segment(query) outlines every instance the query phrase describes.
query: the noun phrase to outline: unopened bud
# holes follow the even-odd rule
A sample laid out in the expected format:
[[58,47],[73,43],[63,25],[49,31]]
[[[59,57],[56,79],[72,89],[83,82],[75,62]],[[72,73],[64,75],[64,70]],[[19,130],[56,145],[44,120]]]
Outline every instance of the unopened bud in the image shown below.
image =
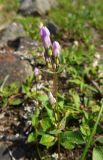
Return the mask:
[[49,62],[48,61],[47,65],[50,70],[52,67],[51,63]]
[[48,54],[51,58],[52,54],[52,50],[50,48],[48,51]]
[[79,46],[79,42],[78,41],[74,41],[74,44],[77,48]]
[[57,57],[56,59],[56,63],[58,66],[59,62],[59,59]]
[[58,57],[60,54],[60,44],[56,41],[54,41],[52,47],[53,51],[53,55],[54,57]]
[[34,69],[34,75],[37,76],[38,76],[39,72],[39,70],[36,66]]
[[95,54],[95,58],[100,59],[100,55],[101,54],[97,53]]
[[48,29],[49,28],[42,26],[44,27],[41,27],[40,31],[40,35],[45,49],[48,49],[50,47],[51,43],[50,37],[50,33]]
[[56,100],[53,96],[51,92],[49,92],[49,101],[51,105],[52,105],[56,103]]
[[41,29],[43,27],[43,23],[41,22],[40,21],[39,28]]
[[53,64],[53,68],[56,69],[57,67],[57,66],[54,62]]

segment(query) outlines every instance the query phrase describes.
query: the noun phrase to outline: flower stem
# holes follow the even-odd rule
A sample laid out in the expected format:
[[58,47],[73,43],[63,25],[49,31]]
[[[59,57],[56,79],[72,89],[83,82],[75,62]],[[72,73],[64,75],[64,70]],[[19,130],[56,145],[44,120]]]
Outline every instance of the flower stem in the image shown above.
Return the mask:
[[101,107],[96,121],[93,129],[88,141],[86,146],[85,147],[85,148],[81,157],[80,160],[85,160],[88,150],[90,146],[90,142],[91,143],[94,136],[96,132],[97,126],[100,120],[101,115],[103,111],[103,99],[101,102]]
[[[42,160],[41,154],[39,149],[38,142],[36,142],[36,148],[37,154],[39,159]],[[37,137],[37,129],[35,127],[35,131]]]
[[40,160],[42,160],[40,152],[38,146],[38,144],[36,144],[37,153]]
[[58,133],[58,160],[60,160],[61,159],[60,154],[60,135]]
[[[59,125],[59,112],[57,98],[57,89],[58,91],[57,82],[57,74],[53,68],[54,75],[52,76],[54,76],[53,79],[53,85],[54,89],[53,87],[54,91],[54,94],[56,98],[56,101],[55,110],[57,114],[57,129]],[[58,141],[58,160],[60,160],[61,159],[60,154],[60,135],[59,134],[57,135]]]

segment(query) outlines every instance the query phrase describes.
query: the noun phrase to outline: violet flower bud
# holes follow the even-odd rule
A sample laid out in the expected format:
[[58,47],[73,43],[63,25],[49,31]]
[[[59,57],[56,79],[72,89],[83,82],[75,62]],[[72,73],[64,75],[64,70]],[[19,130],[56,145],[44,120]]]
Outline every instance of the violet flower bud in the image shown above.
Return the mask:
[[50,37],[50,33],[47,27],[41,27],[40,31],[40,35],[45,49],[48,49],[50,47],[51,43]]
[[53,55],[54,57],[58,57],[60,54],[60,44],[56,41],[54,41],[52,47],[53,51]]
[[49,32],[48,28],[43,26],[43,27],[40,28],[40,35],[41,37],[50,36],[50,32]]
[[46,37],[42,38],[43,45],[45,49],[48,49],[50,47],[51,43],[50,37],[48,36],[44,36]]
[[38,76],[39,72],[39,70],[36,66],[34,69],[34,75],[37,76]]

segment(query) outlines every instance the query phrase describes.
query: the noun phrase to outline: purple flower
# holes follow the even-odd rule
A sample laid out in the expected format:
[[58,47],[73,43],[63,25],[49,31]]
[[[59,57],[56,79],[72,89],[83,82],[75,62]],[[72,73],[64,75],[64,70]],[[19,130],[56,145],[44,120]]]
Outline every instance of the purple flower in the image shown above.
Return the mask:
[[42,38],[46,36],[50,36],[50,32],[49,32],[48,28],[43,26],[44,27],[41,27],[40,31],[40,35]]
[[54,57],[58,57],[60,53],[60,44],[56,41],[54,41],[52,47],[53,51],[53,55]]
[[39,70],[36,66],[34,69],[34,74],[36,77],[39,73]]
[[48,49],[50,47],[51,43],[50,37],[50,33],[47,27],[41,27],[40,31],[40,35],[45,49]]
[[46,48],[46,49],[50,47],[51,43],[51,41],[49,36],[44,36],[46,37],[42,38],[42,40],[44,48]]

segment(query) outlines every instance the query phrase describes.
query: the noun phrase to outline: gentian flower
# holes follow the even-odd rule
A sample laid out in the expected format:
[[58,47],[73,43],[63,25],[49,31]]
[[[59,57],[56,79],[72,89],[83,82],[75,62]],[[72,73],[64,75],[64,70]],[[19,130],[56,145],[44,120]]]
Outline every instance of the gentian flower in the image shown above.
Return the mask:
[[49,28],[42,26],[44,27],[41,27],[40,31],[40,35],[45,49],[48,49],[50,47],[51,43],[50,37],[50,33],[48,29]]
[[39,70],[36,66],[34,69],[34,75],[37,76],[38,76],[39,72]]
[[41,27],[40,31],[40,35],[41,37],[50,36],[50,32],[49,32],[48,28],[43,26],[44,27]]
[[53,54],[54,57],[58,57],[60,54],[60,44],[56,41],[54,41],[52,46]]

